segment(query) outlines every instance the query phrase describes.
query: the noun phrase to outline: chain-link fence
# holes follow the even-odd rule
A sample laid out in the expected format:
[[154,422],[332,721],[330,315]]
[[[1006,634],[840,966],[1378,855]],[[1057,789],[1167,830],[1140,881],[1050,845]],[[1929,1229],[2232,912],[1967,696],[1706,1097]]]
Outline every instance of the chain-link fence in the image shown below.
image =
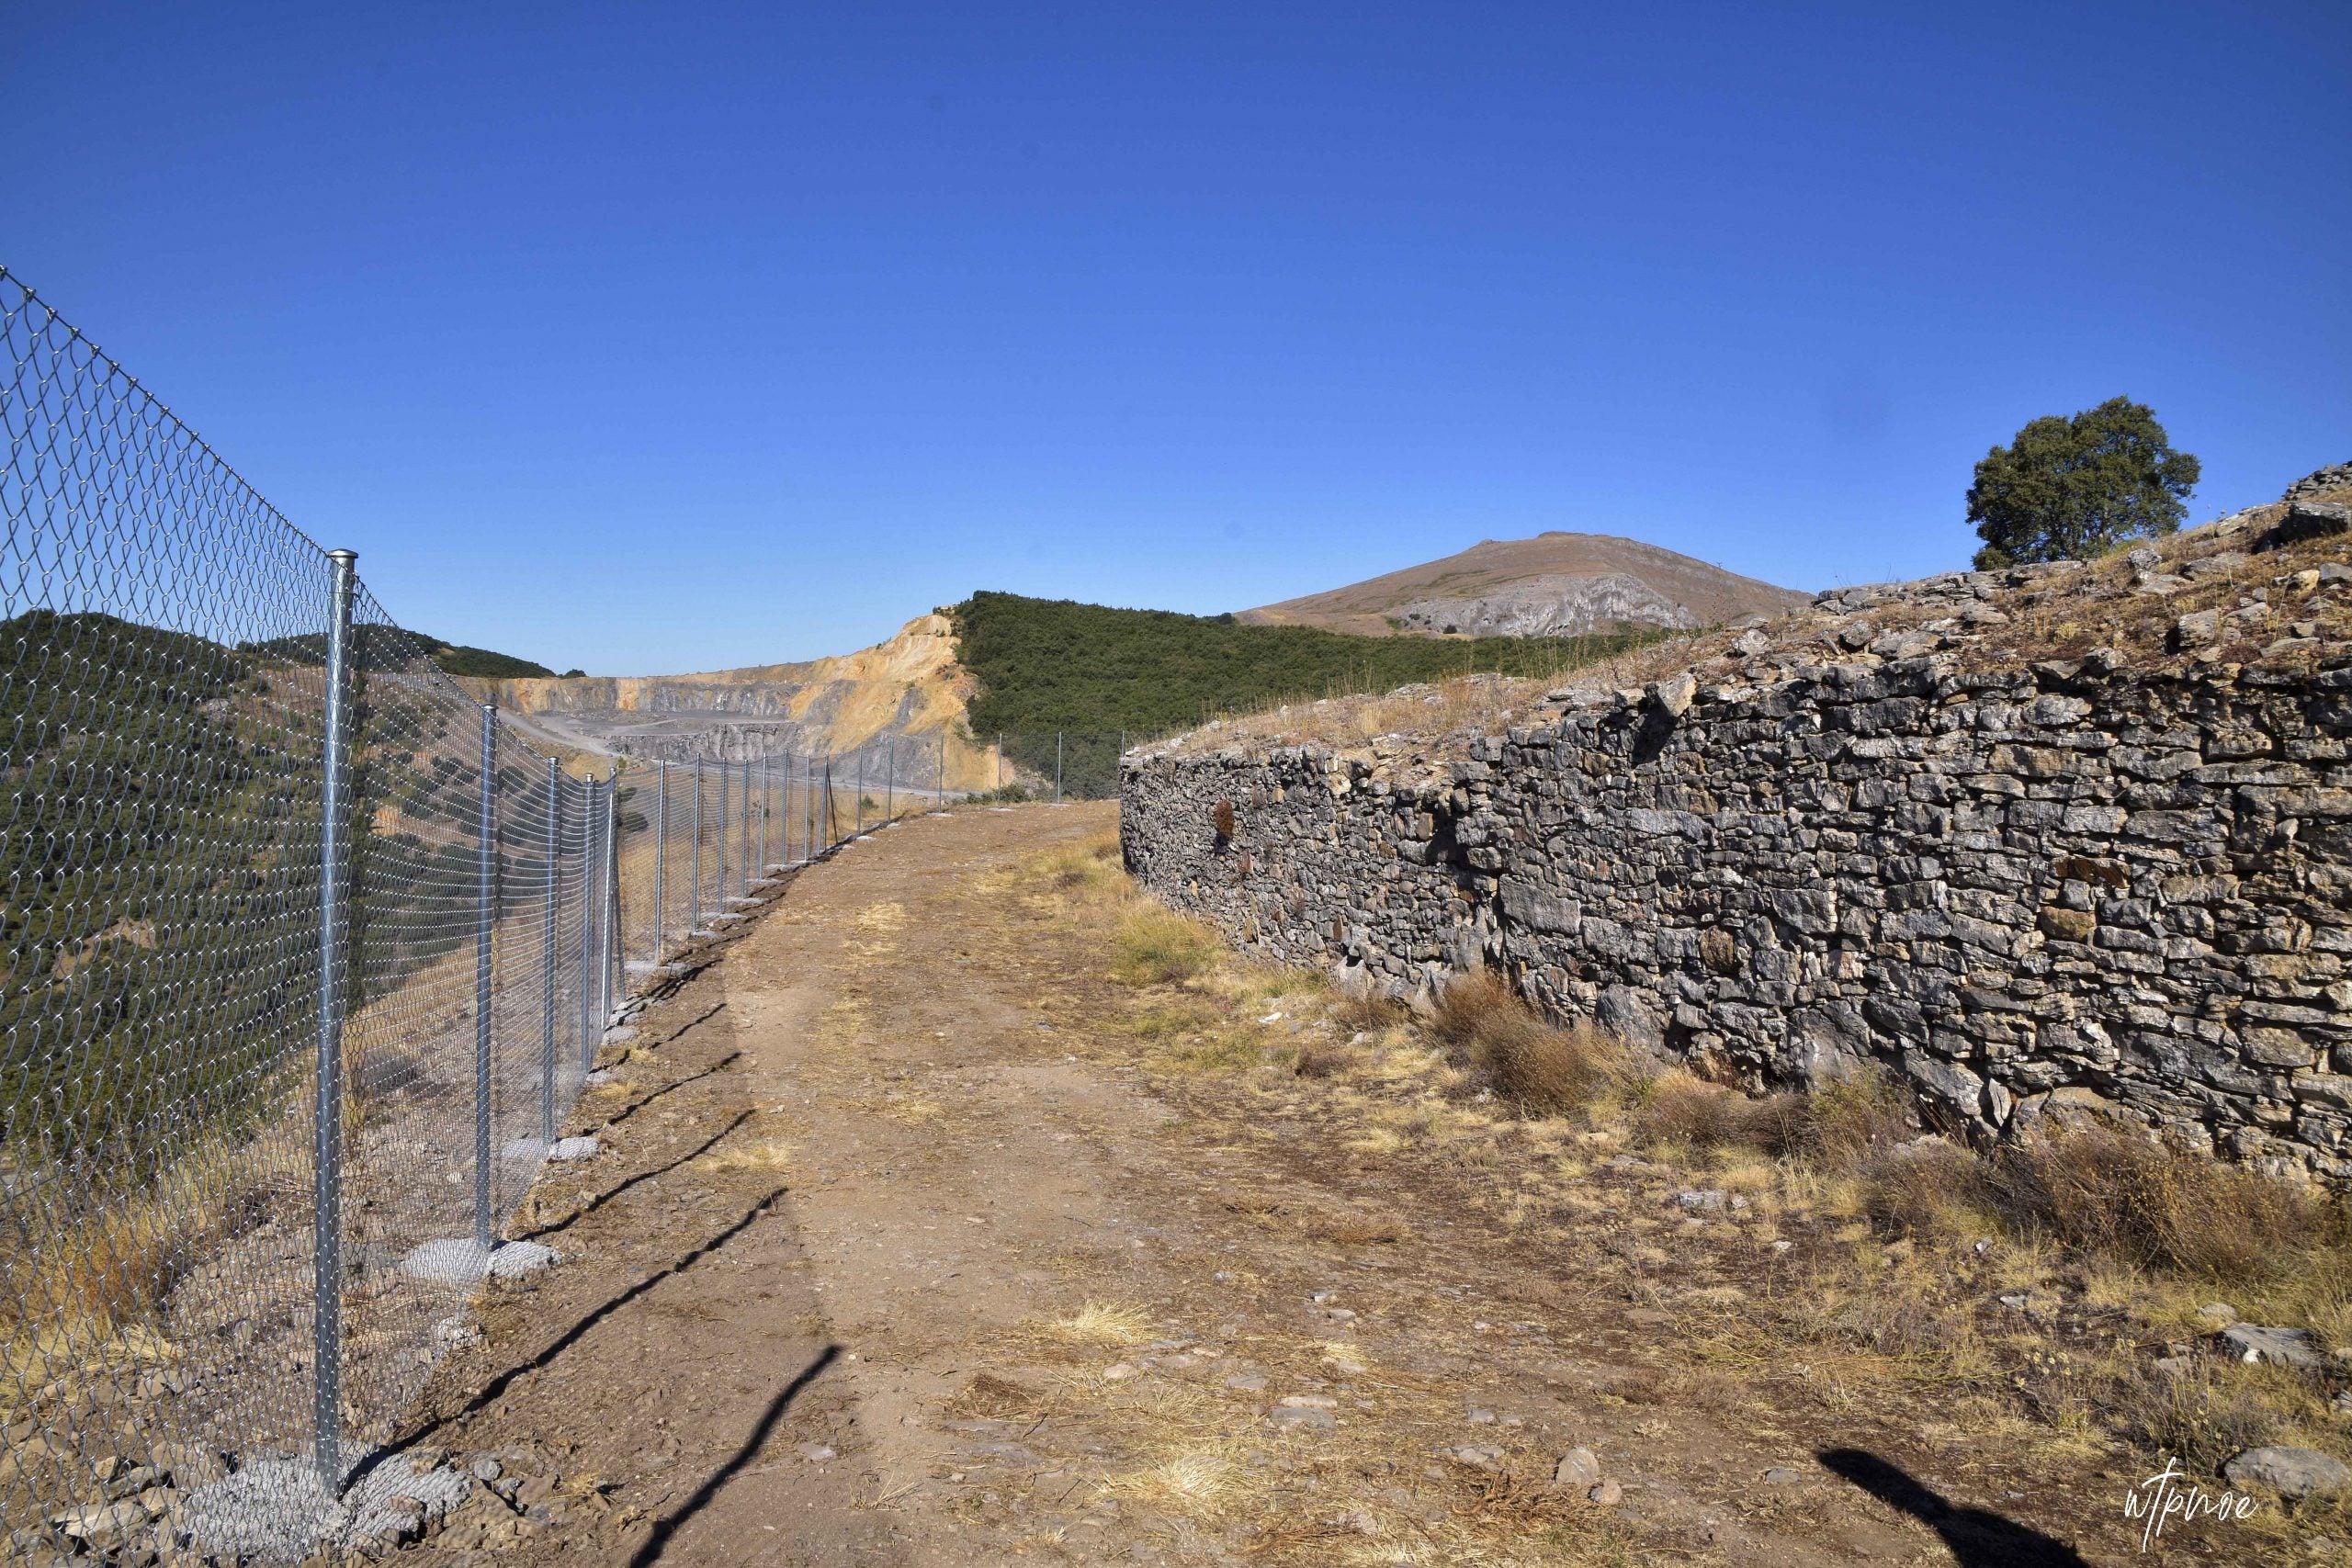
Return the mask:
[[1115,798],[1119,792],[1119,761],[1128,747],[1148,738],[1115,729],[1041,729],[976,734],[974,739],[994,754],[989,759],[995,776],[981,786],[1004,797],[1050,801]]
[[751,904],[774,874],[817,859],[847,839],[912,813],[933,810],[971,793],[946,790],[940,737],[885,736],[854,751],[839,754],[790,754],[744,761],[672,761],[623,759],[610,777],[616,838],[616,875],[621,888],[616,941],[624,979],[660,975],[676,947],[714,935]]
[[168,1536],[218,1556],[285,1557],[348,1525],[354,1485],[414,1397],[482,1278],[538,1266],[548,1255],[501,1232],[544,1162],[594,1151],[560,1134],[633,975],[648,978],[741,908],[775,871],[816,857],[859,828],[930,806],[916,741],[888,740],[878,788],[854,783],[860,757],[633,767],[576,778],[478,704],[359,584],[351,556],[319,549],[120,368],[0,269],[0,772],[6,783],[0,927],[0,1556],[141,1556]]

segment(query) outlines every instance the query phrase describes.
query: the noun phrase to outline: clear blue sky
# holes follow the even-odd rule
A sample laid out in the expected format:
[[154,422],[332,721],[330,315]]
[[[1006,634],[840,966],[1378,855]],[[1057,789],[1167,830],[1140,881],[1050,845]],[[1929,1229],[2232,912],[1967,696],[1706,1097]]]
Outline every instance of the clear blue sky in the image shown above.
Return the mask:
[[2206,464],[2194,517],[2259,501],[2352,446],[2352,6],[12,6],[0,65],[0,258],[126,364],[322,544],[352,546],[385,604],[423,630],[605,673],[707,669],[848,649],[978,587],[1204,612],[1244,607],[1549,526],[1628,534],[1797,587],[1911,575],[1965,564],[1969,467],[2029,417],[2132,394]]

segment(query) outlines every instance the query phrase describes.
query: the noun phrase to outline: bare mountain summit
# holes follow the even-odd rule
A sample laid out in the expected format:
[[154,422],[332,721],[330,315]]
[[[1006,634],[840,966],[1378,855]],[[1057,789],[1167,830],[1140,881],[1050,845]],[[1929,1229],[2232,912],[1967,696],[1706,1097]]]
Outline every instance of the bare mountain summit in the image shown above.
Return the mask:
[[1809,595],[1731,573],[1685,555],[1620,536],[1548,531],[1531,539],[1482,542],[1458,554],[1329,591],[1242,612],[1237,618],[1246,623],[1311,626],[1357,635],[1571,636],[1644,626],[1686,628],[1722,624],[1750,615],[1771,616],[1809,602]]

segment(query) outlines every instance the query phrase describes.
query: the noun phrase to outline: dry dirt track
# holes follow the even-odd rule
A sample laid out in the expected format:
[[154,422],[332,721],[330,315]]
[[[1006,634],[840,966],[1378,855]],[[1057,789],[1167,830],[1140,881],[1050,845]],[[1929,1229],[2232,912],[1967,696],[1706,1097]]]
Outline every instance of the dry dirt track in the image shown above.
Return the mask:
[[[1102,934],[1028,910],[1014,869],[1045,849],[1102,833],[1109,807],[1027,808],[912,819],[802,874],[744,934],[644,1015],[618,1085],[582,1113],[606,1147],[592,1165],[550,1178],[514,1226],[567,1255],[554,1273],[485,1303],[482,1339],[439,1368],[413,1440],[465,1454],[494,1453],[523,1485],[515,1512],[483,1496],[413,1554],[501,1563],[1488,1562],[1952,1562],[2053,1564],[2082,1559],[1999,1512],[1907,1517],[1815,1463],[1819,1437],[1732,1399],[1713,1412],[1645,1406],[1630,1344],[1664,1315],[1577,1292],[1437,1190],[1378,1188],[1310,1122],[1265,1117],[1203,1079],[1152,1078],[1110,1016],[1128,1005],[1101,976]],[[1555,1461],[1583,1444],[1626,1496],[1610,1508],[1550,1485]],[[1882,1490],[1933,1515],[1897,1471]],[[2126,1560],[2121,1526],[2089,1561]]]

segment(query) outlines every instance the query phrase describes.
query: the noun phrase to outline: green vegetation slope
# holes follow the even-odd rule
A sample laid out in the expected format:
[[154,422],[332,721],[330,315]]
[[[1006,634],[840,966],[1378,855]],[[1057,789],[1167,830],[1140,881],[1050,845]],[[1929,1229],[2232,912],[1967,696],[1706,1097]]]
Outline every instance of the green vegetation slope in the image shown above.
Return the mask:
[[420,634],[412,634],[423,646],[424,651],[445,671],[454,676],[496,679],[544,678],[556,676],[556,671],[537,662],[487,649],[462,645],[454,645]]
[[967,705],[972,733],[982,741],[1002,733],[1008,757],[1047,776],[1054,770],[1057,731],[1072,734],[1064,750],[1065,773],[1073,794],[1114,791],[1117,736],[1138,740],[1190,727],[1221,713],[1341,694],[1379,691],[1477,671],[1544,676],[1615,652],[1652,634],[1612,634],[1561,638],[1494,637],[1448,640],[1352,636],[1306,626],[1243,625],[1229,615],[1205,617],[980,592],[947,611],[956,628],[958,660],[978,688]]

